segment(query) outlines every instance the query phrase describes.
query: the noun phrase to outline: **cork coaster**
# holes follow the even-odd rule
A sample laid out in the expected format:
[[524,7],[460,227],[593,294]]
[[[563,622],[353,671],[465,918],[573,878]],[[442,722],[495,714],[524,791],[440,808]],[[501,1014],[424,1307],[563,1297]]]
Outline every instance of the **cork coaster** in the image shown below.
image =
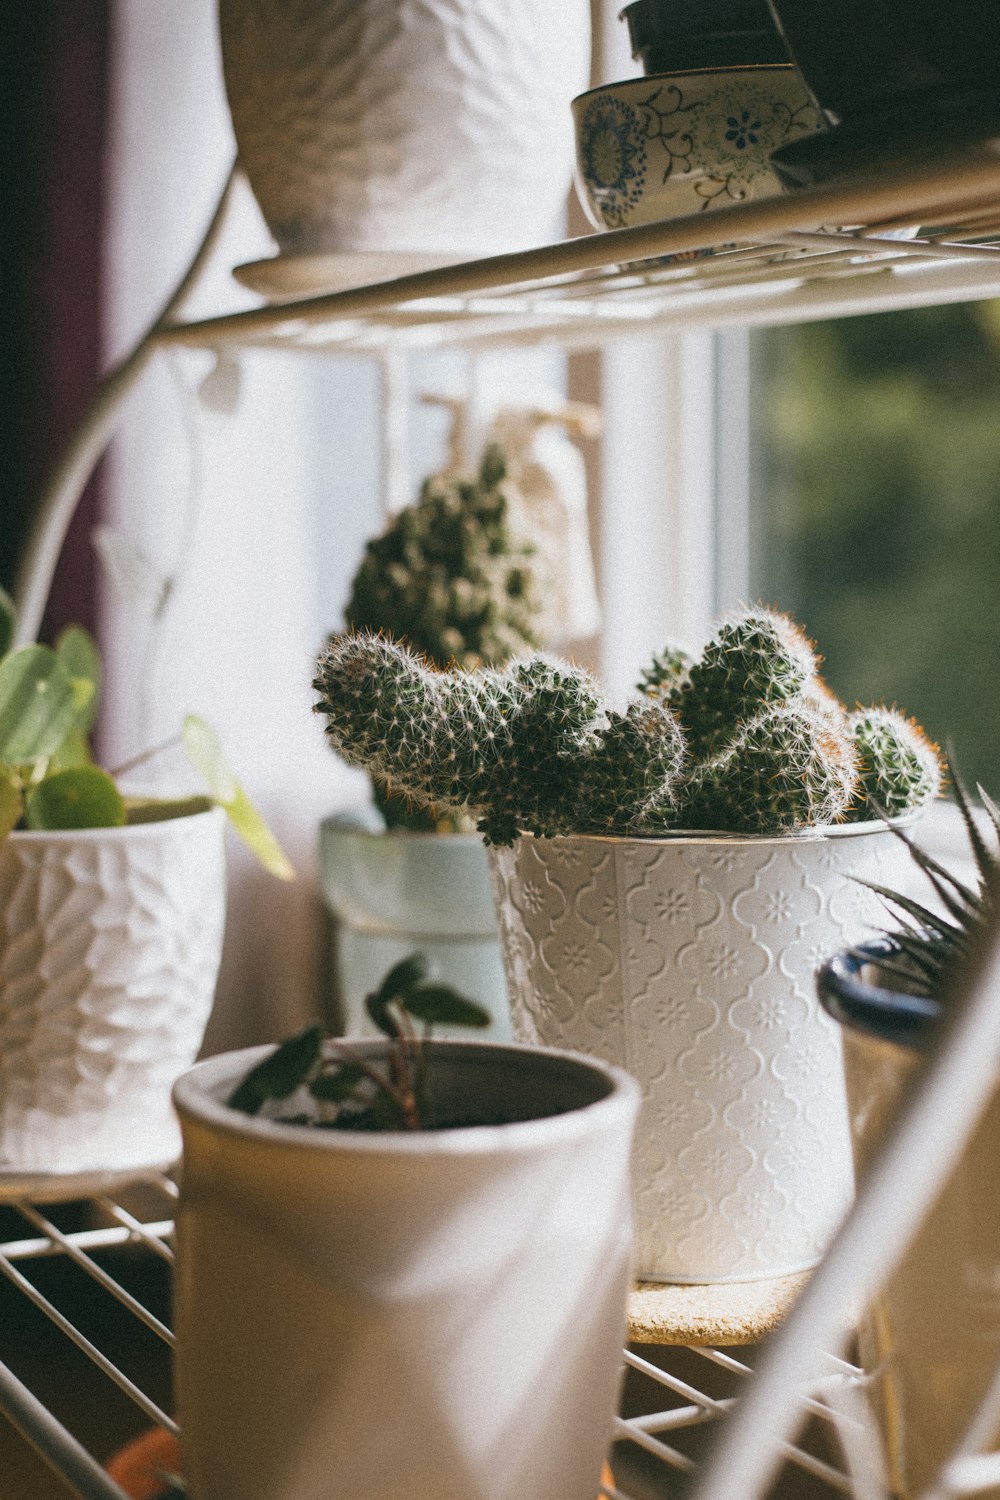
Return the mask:
[[777,1278],[744,1283],[687,1285],[645,1282],[635,1284],[628,1301],[628,1337],[631,1342],[650,1345],[735,1346],[760,1343],[782,1322],[809,1278],[809,1271]]

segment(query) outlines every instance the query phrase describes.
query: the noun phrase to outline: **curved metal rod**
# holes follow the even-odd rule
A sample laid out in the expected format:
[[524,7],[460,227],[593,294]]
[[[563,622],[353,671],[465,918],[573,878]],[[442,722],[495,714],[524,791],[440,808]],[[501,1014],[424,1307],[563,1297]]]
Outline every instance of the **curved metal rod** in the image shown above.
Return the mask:
[[877,1155],[863,1177],[854,1206],[783,1327],[772,1336],[757,1375],[706,1462],[689,1500],[755,1500],[766,1492],[780,1461],[780,1446],[801,1418],[800,1393],[814,1373],[818,1350],[838,1353],[857,1319],[898,1263],[960,1156],[976,1120],[996,1088],[1000,1042],[1000,921],[993,921],[985,947],[970,970],[964,997],[956,997],[933,1051]]
[[233,162],[202,239],[188,267],[153,321],[129,353],[106,374],[68,441],[43,490],[31,525],[14,592],[17,615],[16,645],[28,644],[36,639],[65,537],[84,489],[118,424],[127,398],[139,382],[155,352],[154,337],[161,328],[180,314],[218,242],[227,214],[237,173],[237,162]]

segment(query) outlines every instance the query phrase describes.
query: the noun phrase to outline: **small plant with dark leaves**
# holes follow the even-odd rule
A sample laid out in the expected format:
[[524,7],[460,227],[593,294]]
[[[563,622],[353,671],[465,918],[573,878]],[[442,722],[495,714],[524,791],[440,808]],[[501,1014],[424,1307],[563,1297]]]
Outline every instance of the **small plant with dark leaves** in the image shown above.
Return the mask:
[[389,1041],[384,1064],[373,1062],[347,1040],[324,1040],[320,1026],[313,1024],[284,1042],[242,1080],[227,1100],[228,1106],[253,1116],[264,1111],[280,1122],[343,1131],[416,1131],[463,1123],[432,1118],[427,1085],[427,1043],[435,1025],[481,1028],[489,1025],[489,1013],[448,986],[427,979],[427,961],[418,953],[394,966],[366,1001],[367,1014]]
[[[864,882],[887,903],[899,926],[884,933],[893,943],[897,955],[879,956],[879,971],[906,992],[935,1000],[946,996],[953,978],[982,937],[983,930],[994,909],[1000,889],[1000,854],[991,850],[975,818],[968,793],[949,762],[948,768],[977,873],[976,886],[965,883],[918,845],[900,827],[893,830],[906,845],[919,869],[927,878],[942,908],[936,911],[902,893],[877,884]],[[991,832],[1000,843],[1000,806],[978,785],[977,790],[991,825]]]

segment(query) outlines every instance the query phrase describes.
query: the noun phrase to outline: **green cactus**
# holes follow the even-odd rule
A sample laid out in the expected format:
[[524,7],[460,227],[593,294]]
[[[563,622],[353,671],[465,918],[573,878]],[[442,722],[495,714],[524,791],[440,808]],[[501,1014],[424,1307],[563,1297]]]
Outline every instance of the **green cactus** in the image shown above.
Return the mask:
[[858,758],[845,725],[835,726],[828,714],[803,701],[772,705],[748,724],[720,755],[697,764],[682,791],[678,811],[682,822],[690,828],[761,834],[776,833],[832,823],[843,818],[855,792]]
[[509,842],[521,828],[543,835],[565,828],[581,762],[603,722],[603,704],[585,671],[540,655],[515,663],[505,671],[441,672],[394,643],[369,635],[347,635],[332,639],[320,659],[315,686],[319,695],[318,710],[326,714],[328,740],[351,764],[360,765],[420,806],[469,810],[480,819],[481,830],[495,842]]
[[[349,631],[383,633],[401,642],[439,668],[455,665],[470,669],[503,664],[539,646],[535,627],[543,609],[533,567],[534,547],[511,530],[505,489],[505,460],[500,449],[492,444],[485,451],[475,479],[426,480],[417,501],[397,514],[381,535],[367,543],[344,614]],[[389,826],[459,830],[469,825],[459,814],[442,816],[411,806],[393,794],[373,772],[374,799]]]
[[361,765],[418,804],[468,810],[490,842],[509,843],[523,830],[541,836],[578,832],[655,835],[691,828],[770,835],[872,814],[869,801],[892,815],[921,806],[937,791],[940,776],[936,752],[912,723],[882,708],[849,715],[818,677],[816,657],[801,631],[783,616],[759,612],[726,621],[672,696],[678,709],[645,691],[621,712],[611,709],[585,671],[539,654],[500,669],[439,671],[395,643],[369,635],[345,636],[331,642],[320,662],[316,685],[330,740],[353,764]]
[[853,821],[885,815],[891,817],[918,811],[939,795],[942,781],[942,769],[939,751],[916,722],[893,710],[875,707],[856,711],[848,717],[847,723],[858,753],[860,768],[859,798],[850,815]]
[[416,502],[399,512],[380,536],[368,542],[344,613],[348,630],[386,633],[441,668],[457,664],[468,669],[503,664],[540,646],[535,629],[542,607],[532,566],[534,547],[511,531],[504,487],[505,467],[502,452],[495,445],[486,449],[476,479],[426,480]]
[[725,622],[690,669],[687,682],[672,700],[687,736],[693,758],[703,761],[721,752],[766,706],[795,700],[818,674],[818,661],[804,633],[789,618],[770,611],[749,612]]
[[574,807],[576,831],[622,835],[669,826],[676,800],[676,792],[685,752],[684,738],[675,716],[663,705],[642,700],[630,703],[624,713],[608,712],[607,723],[581,767]]
[[678,694],[688,681],[694,658],[681,646],[669,644],[654,654],[648,666],[642,670],[636,691],[673,707]]

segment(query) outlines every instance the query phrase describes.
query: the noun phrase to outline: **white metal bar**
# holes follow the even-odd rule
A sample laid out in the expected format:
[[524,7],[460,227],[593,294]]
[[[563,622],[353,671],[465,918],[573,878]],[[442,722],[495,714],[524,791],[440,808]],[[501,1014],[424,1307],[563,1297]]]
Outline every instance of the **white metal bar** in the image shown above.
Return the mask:
[[177,1424],[63,1315],[55,1305],[32,1285],[18,1270],[0,1255],[0,1272],[28,1298],[75,1346],[81,1350],[101,1372],[124,1392],[153,1422],[166,1428],[176,1435],[179,1431]]
[[[83,1250],[98,1250],[118,1247],[139,1241],[151,1248],[165,1249],[160,1238],[173,1232],[173,1220],[160,1220],[135,1228],[124,1227],[75,1232],[65,1237],[74,1245]],[[47,1258],[65,1253],[49,1236],[18,1239],[0,1243],[0,1254],[13,1261]],[[168,1250],[167,1258],[173,1260]]]
[[86,1253],[82,1248],[37,1210],[29,1205],[22,1205],[20,1211],[56,1245],[61,1249],[66,1256],[170,1347],[174,1347],[174,1339],[171,1330]]
[[[4,1364],[0,1361],[0,1410],[24,1439],[53,1470],[69,1484],[80,1500],[127,1500],[125,1493],[78,1441],[65,1429],[45,1406]],[[5,1496],[5,1500],[17,1500],[16,1496]]]
[[798,1393],[814,1376],[818,1349],[842,1347],[859,1309],[867,1305],[900,1259],[926,1211],[944,1185],[981,1110],[995,1088],[1000,1047],[1000,923],[993,923],[988,949],[971,972],[966,996],[954,998],[927,1066],[861,1184],[854,1207],[783,1327],[774,1334],[754,1382],[731,1420],[725,1440],[713,1451],[692,1491],[692,1500],[752,1500],[766,1491],[779,1461],[780,1448],[798,1419]]

